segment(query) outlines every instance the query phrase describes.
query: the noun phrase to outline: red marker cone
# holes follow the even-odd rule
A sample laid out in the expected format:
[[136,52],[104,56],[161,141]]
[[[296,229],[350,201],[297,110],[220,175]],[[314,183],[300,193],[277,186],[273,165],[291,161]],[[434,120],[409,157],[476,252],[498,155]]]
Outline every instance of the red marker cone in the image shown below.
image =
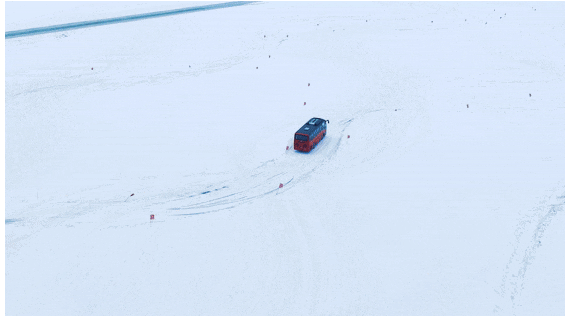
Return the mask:
[[282,188],[283,186],[282,182],[281,184],[280,182],[279,188]]
[[306,102],[304,102],[304,105],[306,105]]
[[287,145],[286,150],[289,150],[289,146],[288,147]]
[[347,137],[349,140],[350,136],[350,135],[348,135]]
[[152,215],[154,214],[150,215],[150,220],[154,220],[154,215]]

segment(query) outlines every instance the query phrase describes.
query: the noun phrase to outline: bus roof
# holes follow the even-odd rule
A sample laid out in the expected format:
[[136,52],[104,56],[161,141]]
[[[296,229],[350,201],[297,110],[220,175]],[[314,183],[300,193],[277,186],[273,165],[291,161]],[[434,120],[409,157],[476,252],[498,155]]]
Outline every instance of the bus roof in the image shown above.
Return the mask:
[[318,127],[323,124],[326,120],[325,120],[321,118],[312,118],[299,129],[296,133],[297,134],[305,134],[310,136],[313,131]]

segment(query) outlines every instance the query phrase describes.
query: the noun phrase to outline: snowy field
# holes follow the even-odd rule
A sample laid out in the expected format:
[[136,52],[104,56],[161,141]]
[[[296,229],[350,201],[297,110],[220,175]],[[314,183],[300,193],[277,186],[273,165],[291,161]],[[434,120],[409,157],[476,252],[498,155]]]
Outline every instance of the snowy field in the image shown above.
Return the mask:
[[[235,7],[5,40],[5,315],[565,315],[565,3],[557,2],[262,2]],[[60,3],[6,3],[6,31],[212,3],[64,2]],[[327,137],[309,154],[292,151],[293,133],[313,116],[330,120]]]

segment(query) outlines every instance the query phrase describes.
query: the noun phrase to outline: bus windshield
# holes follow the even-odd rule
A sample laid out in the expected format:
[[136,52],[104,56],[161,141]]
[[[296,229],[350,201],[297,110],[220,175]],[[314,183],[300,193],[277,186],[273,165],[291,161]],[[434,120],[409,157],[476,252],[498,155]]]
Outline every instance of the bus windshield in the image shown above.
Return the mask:
[[295,137],[296,140],[307,141],[308,141],[308,137],[304,135],[296,134]]

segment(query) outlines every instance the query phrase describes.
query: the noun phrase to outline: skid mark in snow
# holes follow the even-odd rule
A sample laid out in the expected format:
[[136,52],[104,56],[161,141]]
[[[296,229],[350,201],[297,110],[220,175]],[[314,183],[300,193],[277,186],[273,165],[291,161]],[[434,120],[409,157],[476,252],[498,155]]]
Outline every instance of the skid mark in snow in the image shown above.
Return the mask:
[[[546,229],[550,224],[555,216],[560,213],[564,215],[565,196],[563,192],[561,196],[556,196],[556,203],[548,205],[543,203],[542,205],[534,209],[535,213],[524,218],[520,221],[515,233],[515,240],[514,249],[506,266],[500,287],[496,292],[504,299],[506,304],[510,303],[511,313],[515,315],[516,300],[521,295],[524,285],[525,275],[529,267],[534,261],[536,257],[536,251],[542,244],[543,236]],[[493,311],[496,314],[506,310],[502,310],[502,306],[496,305]]]
[[[264,162],[253,170],[231,181],[223,181],[224,187],[215,189],[214,195],[206,191],[199,194],[164,202],[169,203],[173,201],[182,203],[178,206],[167,208],[171,211],[190,211],[176,216],[189,216],[197,214],[210,213],[233,208],[239,205],[273,194],[278,195],[298,185],[331,159],[337,153],[344,131],[352,122],[354,118],[338,121],[337,129],[330,127],[328,135],[309,153],[305,153],[290,150],[280,157]],[[283,183],[283,188],[279,188],[279,183]],[[369,112],[378,110],[370,110]]]

